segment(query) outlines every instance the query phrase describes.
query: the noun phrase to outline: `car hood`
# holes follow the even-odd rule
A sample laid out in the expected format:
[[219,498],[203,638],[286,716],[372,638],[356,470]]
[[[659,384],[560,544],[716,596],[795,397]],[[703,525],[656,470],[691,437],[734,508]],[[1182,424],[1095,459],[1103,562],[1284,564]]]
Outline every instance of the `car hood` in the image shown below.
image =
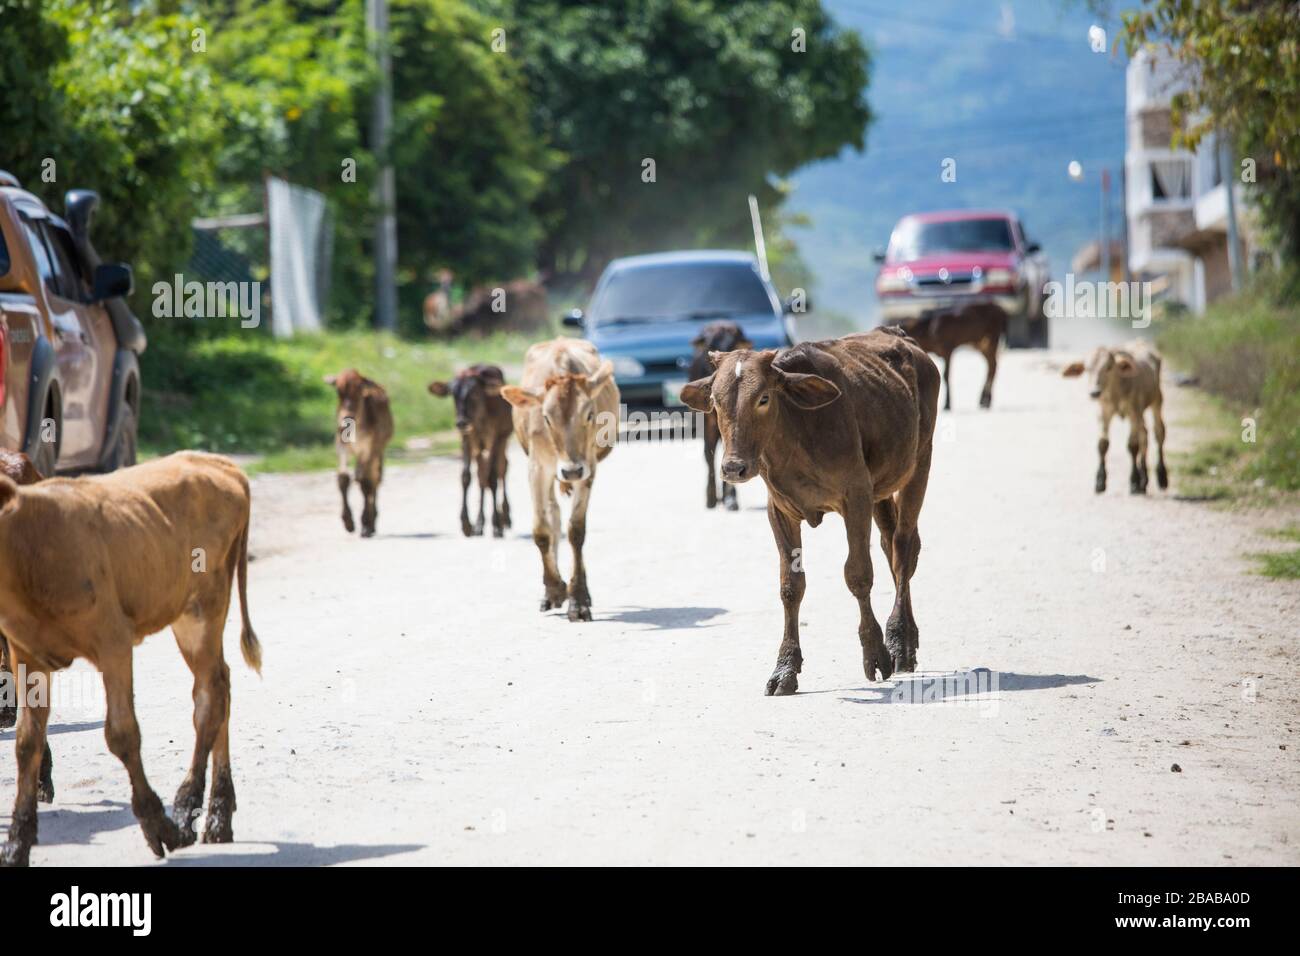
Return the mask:
[[909,262],[887,262],[888,267],[897,268],[905,266],[915,273],[925,274],[938,272],[940,268],[954,269],[962,271],[967,271],[976,267],[986,270],[993,268],[1015,268],[1018,264],[1019,256],[1014,252],[987,251],[989,252],[967,252],[937,253],[925,256]]
[[[628,355],[640,358],[691,356],[693,352],[693,341],[704,327],[717,319],[670,321],[628,325],[595,325],[587,336],[602,354],[615,355]],[[735,321],[758,349],[782,347],[785,343],[785,330],[782,322],[771,314],[733,317],[725,321]]]

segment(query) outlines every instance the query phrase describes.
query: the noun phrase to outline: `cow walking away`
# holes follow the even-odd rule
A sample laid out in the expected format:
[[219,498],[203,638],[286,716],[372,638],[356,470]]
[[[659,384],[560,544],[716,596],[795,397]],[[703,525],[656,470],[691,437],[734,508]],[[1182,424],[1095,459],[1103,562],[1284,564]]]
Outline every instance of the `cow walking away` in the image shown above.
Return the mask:
[[[916,569],[921,542],[917,527],[930,469],[940,376],[931,358],[899,329],[887,328],[837,339],[760,352],[745,350],[711,354],[713,374],[684,386],[681,397],[694,410],[716,412],[724,444],[723,478],[738,484],[760,475],[768,489],[768,515],[780,557],[780,593],[784,609],[784,631],[775,670],[765,686],[767,695],[795,694],[802,663],[798,611],[806,588],[800,522],[817,528],[828,511],[843,516],[850,549],[843,576],[860,609],[859,636],[867,680],[915,669],[919,634],[912,610],[910,581]],[[896,597],[883,640],[870,603],[873,574],[869,541],[874,516],[895,583]]]
[[[559,608],[568,600],[567,614],[570,621],[591,621],[591,601],[583,556],[587,510],[598,463],[608,456],[617,440],[619,398],[611,361],[602,360],[592,343],[576,339],[560,338],[529,347],[519,386],[504,386],[502,395],[513,407],[514,430],[529,460],[529,480],[534,512],[533,537],[542,559],[544,591],[541,611]],[[567,588],[557,568],[562,515],[556,494],[557,483],[562,493],[573,496],[568,535],[573,554],[573,574]]]
[[[9,659],[8,642],[0,630],[0,730],[14,726],[18,715],[18,695],[26,689],[16,681]],[[44,478],[25,454],[0,451],[0,474],[9,478],[17,485],[30,485],[40,481]],[[52,803],[54,798],[54,786],[52,778],[52,753],[47,740],[44,746],[37,789],[37,802]]]
[[1131,458],[1130,493],[1145,494],[1148,484],[1146,409],[1150,409],[1157,448],[1156,480],[1161,489],[1168,488],[1168,475],[1163,449],[1166,431],[1162,413],[1163,397],[1160,381],[1163,360],[1157,350],[1139,339],[1120,348],[1098,347],[1086,362],[1073,362],[1063,370],[1064,377],[1078,377],[1089,371],[1091,378],[1090,396],[1100,403],[1100,436],[1098,442],[1099,465],[1095,480],[1095,491],[1102,494],[1107,488],[1106,456],[1109,446],[1109,432],[1112,419],[1118,415],[1129,421],[1128,450]]
[[350,458],[355,460],[355,478],[362,492],[361,537],[370,537],[375,533],[377,514],[377,491],[382,480],[384,452],[395,430],[387,394],[381,386],[360,374],[356,369],[347,369],[337,375],[326,376],[324,381],[334,387],[338,396],[335,442],[338,461],[337,478],[343,504],[342,519],[346,531],[353,533],[355,526],[348,499],[350,480],[348,468]]
[[[428,386],[429,392],[438,397],[453,397],[457,428],[461,437],[463,463],[461,525],[465,536],[482,535],[484,528],[485,495],[490,492],[493,506],[492,525],[494,537],[502,537],[511,524],[509,501],[506,489],[507,455],[508,443],[514,427],[510,405],[500,394],[505,384],[503,371],[495,365],[477,364],[461,371],[449,382],[433,381]],[[477,520],[471,525],[468,504],[472,464],[476,465],[479,488],[479,504]],[[500,489],[500,505],[498,505],[498,485]]]
[[951,410],[950,366],[952,353],[961,345],[971,345],[981,352],[987,364],[986,378],[979,401],[980,408],[991,408],[992,389],[997,367],[997,353],[1000,340],[1006,331],[1007,315],[1001,308],[993,304],[979,304],[956,310],[935,311],[919,318],[898,321],[898,326],[908,333],[922,348],[943,360],[944,410]]
[[[740,326],[733,322],[720,321],[706,325],[692,343],[696,352],[688,371],[691,381],[703,378],[711,373],[712,366],[709,356],[710,352],[725,352],[744,349],[752,349],[752,344],[745,336]],[[717,415],[711,410],[703,413],[703,429],[704,453],[707,470],[706,508],[715,508],[719,500],[718,483],[715,473],[715,462],[716,450],[720,437]],[[735,486],[728,482],[722,481],[721,500],[728,511],[738,511],[738,504]]]
[[[194,842],[209,758],[213,772],[203,842],[222,843],[233,840],[232,816],[236,808],[229,749],[230,679],[223,652],[223,636],[233,583],[237,581],[242,617],[241,648],[245,662],[260,673],[261,649],[248,615],[247,577],[250,494],[247,478],[233,462],[216,455],[183,452],[107,475],[75,479],[59,478],[24,487],[0,476],[0,629],[7,635],[14,670],[24,669],[29,681],[48,688],[51,674],[82,657],[102,671],[107,701],[105,734],[109,750],[125,764],[132,785],[132,809],[155,856]],[[195,747],[190,769],[177,792],[170,820],[144,774],[133,694],[133,647],[169,625],[193,677]],[[17,729],[17,795],[7,841],[0,853],[0,865],[26,865],[37,834],[38,777],[49,712],[49,696],[22,696]]]

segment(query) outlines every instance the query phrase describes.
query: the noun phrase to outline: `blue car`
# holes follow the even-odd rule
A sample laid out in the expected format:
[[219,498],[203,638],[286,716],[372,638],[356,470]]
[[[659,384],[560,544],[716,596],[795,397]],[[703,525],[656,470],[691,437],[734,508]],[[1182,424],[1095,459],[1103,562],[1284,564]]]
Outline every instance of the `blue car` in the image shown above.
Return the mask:
[[757,350],[789,346],[795,340],[790,305],[782,303],[771,283],[763,278],[754,255],[731,251],[684,251],[627,257],[612,261],[603,272],[586,313],[576,309],[565,318],[565,324],[582,329],[584,334],[613,365],[616,381],[625,404],[680,405],[679,393],[694,355],[693,341],[708,323],[723,320],[736,322]]

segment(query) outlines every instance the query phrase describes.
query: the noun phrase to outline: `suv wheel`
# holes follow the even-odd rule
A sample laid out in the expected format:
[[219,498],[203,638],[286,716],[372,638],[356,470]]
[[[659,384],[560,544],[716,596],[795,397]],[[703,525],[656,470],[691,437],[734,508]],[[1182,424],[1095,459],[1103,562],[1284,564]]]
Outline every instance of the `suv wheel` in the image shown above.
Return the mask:
[[36,469],[44,479],[55,476],[58,461],[59,449],[59,438],[61,434],[62,424],[54,409],[52,398],[47,404],[44,419],[54,420],[56,441],[50,442],[39,440],[33,454],[29,456]]
[[136,413],[133,407],[127,404],[123,411],[124,416],[108,471],[113,471],[135,465],[137,461],[137,444],[138,422]]

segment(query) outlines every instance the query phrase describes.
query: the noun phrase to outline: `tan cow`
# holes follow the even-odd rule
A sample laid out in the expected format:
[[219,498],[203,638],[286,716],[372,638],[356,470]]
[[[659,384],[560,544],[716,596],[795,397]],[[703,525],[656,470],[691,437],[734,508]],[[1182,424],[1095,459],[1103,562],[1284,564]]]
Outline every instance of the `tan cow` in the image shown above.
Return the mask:
[[[560,338],[531,346],[526,355],[520,386],[505,386],[500,393],[513,407],[514,430],[529,460],[529,478],[534,510],[533,537],[542,557],[544,592],[541,611],[562,607],[567,596],[569,621],[591,621],[591,603],[583,557],[587,509],[597,466],[611,452],[617,440],[619,395],[610,360],[602,360],[592,343],[579,339]],[[557,480],[562,493],[574,495],[568,534],[573,553],[573,574],[567,589],[558,569],[558,551],[561,532],[561,512],[555,490]]]
[[[132,788],[132,808],[155,856],[193,842],[210,755],[213,775],[203,842],[231,842],[235,798],[229,752],[230,681],[222,647],[232,583],[237,580],[242,614],[241,650],[247,665],[260,672],[261,648],[250,623],[247,602],[247,548],[250,512],[249,484],[241,470],[225,457],[185,451],[107,475],[46,481],[23,488],[0,476],[0,629],[8,636],[15,672],[26,676],[17,729],[18,784],[14,812],[0,865],[26,865],[37,834],[37,783],[49,711],[50,675],[82,657],[102,671],[107,701],[105,734],[110,751],[126,765]],[[133,700],[133,647],[169,624],[192,675],[196,742],[190,770],[176,793],[171,820],[145,777]]]
[[1088,370],[1092,380],[1090,396],[1100,401],[1100,435],[1098,443],[1099,465],[1095,481],[1095,492],[1104,492],[1107,484],[1105,459],[1109,446],[1109,429],[1113,417],[1121,416],[1130,422],[1128,448],[1131,458],[1130,493],[1145,494],[1148,485],[1146,409],[1150,409],[1157,446],[1157,483],[1162,490],[1168,488],[1168,476],[1163,449],[1166,431],[1162,413],[1163,397],[1160,382],[1162,359],[1154,347],[1141,340],[1136,340],[1120,348],[1098,347],[1086,363],[1073,362],[1063,370],[1064,377],[1078,377]]
[[324,381],[335,388],[338,396],[335,442],[338,462],[337,479],[342,499],[342,521],[346,530],[351,533],[355,527],[348,500],[349,478],[348,467],[350,459],[355,459],[355,477],[363,493],[362,537],[374,536],[377,516],[377,490],[382,480],[384,452],[395,430],[387,394],[381,386],[360,374],[356,369],[347,369],[337,375],[326,375]]
[[[714,374],[684,386],[680,396],[693,410],[716,412],[724,444],[723,479],[737,484],[761,475],[768,490],[768,515],[780,557],[780,593],[784,609],[784,631],[775,669],[766,686],[767,695],[795,694],[802,662],[798,611],[805,591],[801,522],[817,528],[828,511],[842,515],[846,527],[849,553],[843,576],[860,609],[859,636],[867,680],[915,669],[919,634],[912,610],[909,582],[916,569],[920,545],[917,523],[928,483],[940,381],[938,367],[920,347],[896,327],[778,350],[713,353]],[[873,575],[869,540],[874,515],[897,593],[884,640],[870,604]]]

